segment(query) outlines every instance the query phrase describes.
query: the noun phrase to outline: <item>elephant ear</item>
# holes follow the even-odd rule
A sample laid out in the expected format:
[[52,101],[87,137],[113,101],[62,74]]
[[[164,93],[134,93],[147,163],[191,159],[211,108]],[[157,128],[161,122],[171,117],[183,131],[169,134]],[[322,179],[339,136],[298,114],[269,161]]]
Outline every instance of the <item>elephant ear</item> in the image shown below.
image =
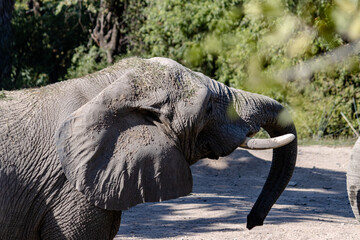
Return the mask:
[[[142,105],[141,101],[129,101],[131,90],[129,85],[122,82],[114,82],[93,99],[71,114],[59,127],[56,134],[56,145],[59,158],[66,177],[74,187],[85,195],[88,201],[101,208],[109,210],[123,210],[140,203],[166,200],[188,195],[192,189],[192,178],[190,168],[182,153],[178,149],[175,144],[161,129],[160,124],[155,124],[149,119],[154,118],[154,113],[149,112],[152,107]],[[156,93],[158,97],[163,93]]]

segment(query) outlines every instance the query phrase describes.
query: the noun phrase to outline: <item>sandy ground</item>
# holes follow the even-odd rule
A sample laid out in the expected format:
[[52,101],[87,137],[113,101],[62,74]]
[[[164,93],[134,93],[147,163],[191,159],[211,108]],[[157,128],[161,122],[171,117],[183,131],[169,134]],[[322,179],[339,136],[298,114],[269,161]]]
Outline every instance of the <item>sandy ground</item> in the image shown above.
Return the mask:
[[193,195],[160,203],[150,203],[139,205],[123,213],[121,226],[115,239],[245,239],[274,240],[307,239],[315,240],[334,239],[360,239],[360,226],[353,217],[346,193],[346,175],[347,163],[350,156],[350,148],[333,148],[321,146],[299,147],[297,166],[290,184],[274,206],[265,221],[264,226],[257,227],[250,231],[246,229],[246,217],[257,197],[267,176],[271,162],[271,151],[246,151],[238,149],[229,156],[216,160],[205,159],[192,166],[192,171],[194,180]]

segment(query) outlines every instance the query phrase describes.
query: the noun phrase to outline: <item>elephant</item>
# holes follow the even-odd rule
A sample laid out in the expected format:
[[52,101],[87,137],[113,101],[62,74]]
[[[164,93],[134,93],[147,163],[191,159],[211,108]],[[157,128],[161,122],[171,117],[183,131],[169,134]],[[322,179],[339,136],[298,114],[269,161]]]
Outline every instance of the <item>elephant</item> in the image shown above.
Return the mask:
[[347,179],[347,191],[350,204],[355,217],[360,224],[360,139],[359,137],[352,149],[351,156],[348,166],[347,175],[346,177]]
[[[296,130],[292,120],[283,121],[280,116],[287,112],[280,103],[268,97],[229,87],[198,72],[193,71],[170,59],[129,57],[111,66],[89,75],[52,84],[44,87],[4,92],[5,97],[0,100],[0,236],[5,239],[113,239],[120,226],[121,212],[143,202],[157,202],[189,195],[192,190],[192,176],[189,166],[203,158],[217,159],[230,153],[240,146],[251,148],[274,148],[272,164],[268,177],[258,198],[247,217],[247,229],[263,225],[264,219],[289,182],[295,167],[297,152]],[[263,140],[250,138],[261,129],[265,129],[272,138]]]

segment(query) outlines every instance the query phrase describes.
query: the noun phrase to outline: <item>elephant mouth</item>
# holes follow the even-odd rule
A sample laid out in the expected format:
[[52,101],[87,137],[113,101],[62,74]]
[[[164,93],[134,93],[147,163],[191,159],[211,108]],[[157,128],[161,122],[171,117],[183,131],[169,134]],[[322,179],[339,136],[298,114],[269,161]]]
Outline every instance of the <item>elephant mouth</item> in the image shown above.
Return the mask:
[[207,158],[217,160],[222,155],[216,150],[220,150],[216,148],[218,147],[211,146],[213,145],[210,143],[206,143],[204,147],[205,147],[207,153],[206,156]]
[[208,142],[203,142],[202,144],[197,146],[196,148],[197,150],[194,155],[194,159],[190,162],[193,163],[194,163],[198,160],[203,158],[207,158],[215,160],[219,159],[220,155],[221,156],[220,152],[222,152],[217,147],[213,147],[217,145],[214,145]]

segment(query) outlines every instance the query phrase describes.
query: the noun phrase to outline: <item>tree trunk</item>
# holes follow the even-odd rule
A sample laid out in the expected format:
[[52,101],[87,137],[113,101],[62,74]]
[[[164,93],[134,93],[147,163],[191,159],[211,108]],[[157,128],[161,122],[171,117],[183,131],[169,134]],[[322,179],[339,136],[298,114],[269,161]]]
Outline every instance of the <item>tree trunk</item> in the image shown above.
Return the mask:
[[28,3],[29,11],[27,12],[33,12],[35,16],[39,16],[41,15],[40,10],[40,8],[42,4],[42,2],[38,0],[29,0]]
[[118,47],[119,29],[119,25],[118,16],[113,12],[114,7],[112,7],[110,3],[105,0],[101,0],[100,4],[100,8],[99,12],[97,16],[95,28],[91,31],[91,37],[100,48],[106,51],[107,55],[107,59],[108,63],[113,63],[113,57]]
[[122,1],[108,0],[100,0],[100,7],[95,20],[95,26],[91,32],[91,38],[98,46],[106,52],[108,63],[113,63],[114,59],[114,55],[128,53],[128,49],[140,43],[139,36],[138,36],[140,27],[146,18],[143,15],[142,10],[146,5],[145,1],[139,0],[126,0]]
[[10,48],[11,44],[11,20],[12,12],[14,5],[14,0],[0,0],[0,81],[0,90],[3,88],[7,89],[11,88],[11,79],[10,81],[11,73],[11,52]]

